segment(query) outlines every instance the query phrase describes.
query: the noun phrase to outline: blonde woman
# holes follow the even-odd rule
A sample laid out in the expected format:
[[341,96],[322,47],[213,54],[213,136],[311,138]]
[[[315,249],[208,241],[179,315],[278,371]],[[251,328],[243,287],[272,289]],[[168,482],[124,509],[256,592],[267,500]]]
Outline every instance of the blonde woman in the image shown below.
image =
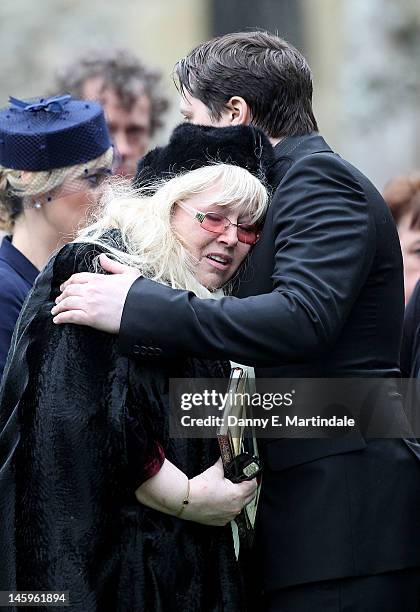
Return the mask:
[[[160,364],[156,346],[139,346],[140,361],[120,356],[115,336],[80,326],[53,324],[50,311],[65,279],[73,272],[87,274],[97,268],[103,251],[122,264],[134,265],[144,276],[173,287],[183,287],[204,298],[211,298],[232,278],[257,240],[268,197],[263,183],[245,167],[260,176],[271,158],[271,146],[259,132],[250,127],[219,130],[196,128],[196,136],[203,143],[201,158],[192,160],[189,146],[183,149],[183,173],[173,175],[175,161],[180,162],[179,146],[184,141],[181,127],[169,145],[146,157],[150,178],[163,180],[133,195],[107,196],[99,218],[53,258],[38,279],[19,320],[5,372],[0,404],[0,464],[4,478],[0,498],[4,520],[0,529],[0,581],[4,588],[69,591],[72,610],[80,612],[153,611],[212,611],[238,612],[243,609],[242,588],[228,523],[256,493],[255,481],[234,484],[224,478],[215,439],[176,440],[169,436],[169,382],[170,378],[223,377],[228,375],[228,364],[185,358]],[[223,156],[223,144],[235,143],[240,151]],[[170,161],[162,170],[162,154]],[[214,158],[207,157],[217,141]],[[182,321],[174,333],[182,334]]]
[[0,111],[0,229],[7,233],[0,247],[0,379],[3,370],[14,326],[25,298],[39,272],[55,250],[74,238],[78,228],[85,219],[87,209],[95,201],[95,190],[102,178],[111,168],[113,154],[101,107],[96,104],[73,100],[68,95],[59,97],[26,102],[11,98],[10,106]]

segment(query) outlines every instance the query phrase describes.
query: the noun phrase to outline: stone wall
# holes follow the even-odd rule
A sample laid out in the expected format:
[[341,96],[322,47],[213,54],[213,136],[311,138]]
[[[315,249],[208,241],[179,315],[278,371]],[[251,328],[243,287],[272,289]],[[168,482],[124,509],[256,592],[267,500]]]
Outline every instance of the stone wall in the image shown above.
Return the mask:
[[[416,0],[294,0],[299,3],[304,23],[304,49],[313,68],[315,80],[315,107],[321,131],[336,149],[367,173],[380,188],[391,175],[420,165],[419,111],[420,71],[420,3]],[[104,0],[100,3],[77,0],[0,0],[0,55],[2,59],[0,73],[0,100],[3,105],[10,93],[19,96],[42,94],[49,86],[54,69],[84,47],[106,45],[127,46],[164,72],[166,91],[174,102],[166,132],[160,135],[160,140],[164,139],[168,130],[179,120],[175,90],[170,79],[174,62],[196,44],[211,35],[212,7],[223,10],[223,3],[212,0]],[[272,1],[274,14],[277,0],[265,0],[264,9],[266,14]],[[276,28],[282,36],[281,24],[274,21]],[[259,25],[253,22],[248,27]]]
[[178,120],[175,89],[172,84],[171,75],[174,62],[199,42],[209,37],[208,0],[103,0],[99,2],[83,0],[0,0],[0,55],[2,59],[0,73],[0,104],[5,105],[9,94],[20,96],[33,96],[42,94],[50,88],[53,72],[63,62],[67,62],[82,49],[107,45],[127,47],[164,72],[165,90],[172,100],[173,106],[168,124],[173,126]]
[[420,166],[419,128],[420,96],[420,5],[417,0],[302,0],[306,7],[306,27],[315,79],[315,105],[320,122],[320,128],[337,150],[365,172],[380,189],[391,176]]

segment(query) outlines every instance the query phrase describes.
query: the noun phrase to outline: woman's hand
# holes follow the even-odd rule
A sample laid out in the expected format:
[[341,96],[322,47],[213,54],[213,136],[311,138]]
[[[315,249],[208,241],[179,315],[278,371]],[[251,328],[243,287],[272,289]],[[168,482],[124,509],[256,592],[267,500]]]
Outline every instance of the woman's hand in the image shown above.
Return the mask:
[[257,484],[255,479],[236,484],[225,478],[221,459],[205,471],[190,480],[189,487],[189,505],[182,505],[188,490],[188,479],[185,474],[169,461],[165,459],[160,471],[141,485],[135,492],[138,501],[142,504],[160,511],[183,519],[214,526],[223,526],[230,522],[239,514],[243,507],[253,499],[257,490]]
[[220,458],[215,464],[194,478],[190,482],[190,490],[189,503],[181,515],[185,519],[208,525],[219,526],[225,525],[231,521],[241,512],[242,508],[255,497],[257,490],[257,484],[255,479],[236,484],[225,478],[222,461]]

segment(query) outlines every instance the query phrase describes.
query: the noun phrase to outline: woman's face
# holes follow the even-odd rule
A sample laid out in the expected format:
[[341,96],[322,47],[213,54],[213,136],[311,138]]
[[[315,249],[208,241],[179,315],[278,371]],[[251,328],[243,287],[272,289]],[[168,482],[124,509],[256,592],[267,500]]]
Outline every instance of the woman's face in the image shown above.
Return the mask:
[[415,228],[410,228],[411,218],[411,213],[407,213],[400,218],[398,225],[398,230],[403,258],[404,270],[405,298],[406,303],[407,303],[413,291],[418,280],[420,280],[420,230]]
[[[203,229],[199,221],[194,218],[195,214],[182,208],[176,203],[172,222],[173,227],[184,245],[197,262],[195,270],[197,280],[210,290],[216,290],[225,284],[235,273],[249,252],[251,246],[238,241],[236,227],[231,225],[221,234],[216,234]],[[228,206],[218,206],[217,202],[219,190],[217,185],[201,193],[183,201],[185,205],[204,213],[209,212],[218,213],[226,217],[233,223],[248,223],[249,219],[240,215],[240,211],[232,209]]]
[[105,168],[104,169],[92,170],[87,173],[83,173],[80,177],[65,179],[63,183],[58,189],[51,202],[46,202],[43,207],[48,222],[57,232],[65,238],[73,239],[78,229],[86,223],[87,215],[90,208],[96,204],[101,191],[100,187],[105,177],[109,175],[110,170]]

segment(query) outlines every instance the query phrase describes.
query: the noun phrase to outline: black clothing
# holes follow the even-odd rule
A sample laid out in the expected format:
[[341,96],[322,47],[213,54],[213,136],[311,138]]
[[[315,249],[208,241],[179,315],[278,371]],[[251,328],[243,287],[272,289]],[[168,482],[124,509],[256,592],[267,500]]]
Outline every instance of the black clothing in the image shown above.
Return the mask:
[[[144,479],[144,468],[156,452],[155,441],[163,447],[166,457],[192,477],[211,465],[218,457],[216,441],[170,439],[168,429],[168,377],[223,376],[226,372],[220,363],[178,359],[176,363],[163,365],[138,364],[118,354],[116,337],[87,327],[53,324],[50,312],[61,283],[73,273],[92,269],[92,258],[101,252],[91,245],[69,244],[53,257],[38,279],[17,323],[14,338],[15,348],[7,361],[0,402],[0,589],[5,590],[61,590],[70,592],[70,610],[77,612],[166,612],[174,610],[238,612],[241,608],[241,593],[230,528],[211,528],[168,516],[140,505],[133,492]],[[137,454],[127,446],[127,420],[136,420]]]
[[[277,187],[267,215],[260,240],[253,250],[237,294],[242,300],[231,296],[218,301],[201,301],[186,292],[175,291],[144,279],[135,281],[126,299],[120,334],[120,351],[141,358],[140,347],[152,349],[167,358],[181,353],[210,358],[228,357],[239,362],[257,366],[256,372],[259,377],[399,377],[399,351],[404,307],[402,261],[397,231],[385,202],[365,176],[333,152],[317,133],[304,136],[287,138],[276,146],[272,180]],[[256,538],[258,557],[255,564],[265,591],[302,583],[385,572],[420,565],[420,464],[402,440],[365,440],[361,437],[311,440],[278,439],[263,445],[264,473]],[[174,329],[182,329],[182,335],[172,333]]]
[[275,159],[273,148],[268,139],[261,130],[252,126],[240,126],[217,128],[184,123],[175,128],[170,138],[169,144],[163,147],[158,147],[151,151],[139,161],[137,172],[134,182],[139,187],[159,184],[159,181],[166,180],[174,176],[214,163],[220,163],[231,164],[243,167],[263,181]]
[[[333,152],[317,133],[307,136],[288,138],[275,147],[277,160],[272,172],[273,180],[278,186],[267,214],[261,238],[253,250],[237,295],[245,299],[239,300],[229,297],[220,300],[202,301],[185,292],[175,291],[144,279],[137,280],[129,293],[124,310],[119,344],[123,353],[133,355],[133,344],[149,344],[162,349],[162,356],[169,357],[183,353],[209,358],[226,354],[235,361],[258,366],[258,376],[329,376],[333,374],[399,376],[399,347],[404,306],[402,291],[403,282],[401,253],[395,225],[381,196],[363,175]],[[181,345],[179,336],[172,333],[174,323],[183,330]]]
[[[420,430],[420,416],[419,412],[420,398],[420,380],[419,376],[420,370],[420,281],[416,286],[408,303],[405,312],[401,350],[401,370],[403,378],[410,379],[406,388],[404,400],[407,414],[410,414],[410,421],[413,425],[414,435],[417,435]],[[420,443],[419,438],[413,438],[406,440],[406,443],[417,457],[420,461]]]
[[420,608],[420,568],[415,568],[371,576],[352,578],[314,583],[272,591],[267,594],[259,608],[265,612],[394,612],[398,610],[404,612],[417,612]]
[[418,282],[407,305],[404,318],[403,337],[401,351],[401,370],[403,378],[418,378],[420,370],[420,282]]
[[23,303],[39,272],[37,268],[17,249],[12,245],[10,237],[7,236],[3,238],[0,249],[0,381],[6,360],[14,327]]

